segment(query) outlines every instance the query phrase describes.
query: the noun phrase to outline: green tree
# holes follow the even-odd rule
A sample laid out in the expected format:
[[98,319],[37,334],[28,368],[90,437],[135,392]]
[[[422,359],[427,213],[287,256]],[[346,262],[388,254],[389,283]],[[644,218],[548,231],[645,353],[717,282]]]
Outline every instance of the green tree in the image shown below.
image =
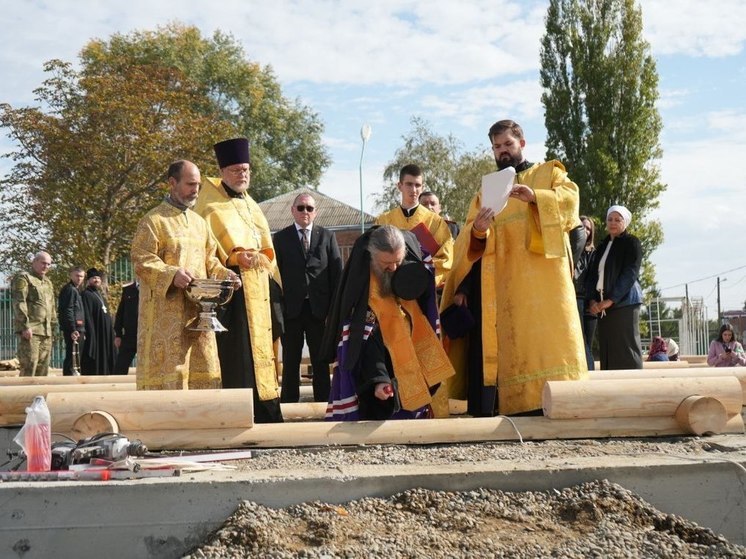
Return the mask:
[[153,66],[131,66],[119,73],[84,75],[75,71],[69,63],[53,60],[44,65],[49,77],[35,93],[39,106],[14,109],[7,105],[0,106],[0,123],[20,148],[9,156],[15,163],[9,174],[0,181],[0,204],[5,210],[5,226],[0,232],[0,265],[5,272],[28,265],[28,255],[44,247],[60,265],[53,277],[59,285],[64,279],[64,268],[73,263],[104,266],[129,253],[129,241],[140,217],[164,197],[167,165],[171,160],[187,156],[203,166],[212,159],[204,134],[215,134],[232,126],[215,115],[207,116],[207,107],[199,105],[199,97],[192,84],[176,70]]
[[81,51],[79,72],[69,63],[53,59],[43,67],[49,76],[35,92],[36,105],[27,107],[0,106],[0,123],[19,149],[6,155],[14,164],[9,174],[0,180],[0,204],[7,219],[0,233],[0,270],[8,272],[28,265],[27,255],[45,247],[60,266],[53,279],[64,281],[64,268],[72,264],[106,266],[129,254],[129,244],[139,218],[163,198],[168,162],[182,158],[193,160],[206,175],[217,173],[212,146],[215,141],[246,134],[252,142],[252,194],[260,199],[304,185],[316,186],[329,161],[320,138],[323,128],[314,113],[284,98],[271,70],[246,60],[239,45],[230,37],[217,32],[211,40],[202,38],[197,29],[174,24],[156,31],[113,36],[109,41],[93,40]]
[[[222,119],[235,124],[235,131],[227,130],[216,136],[205,136],[205,142],[210,144],[237,133],[250,138],[252,163],[251,195],[260,201],[302,186],[318,187],[323,172],[330,165],[330,158],[321,140],[323,125],[316,114],[298,101],[285,98],[271,68],[249,60],[239,43],[230,35],[216,31],[210,39],[203,37],[196,27],[173,23],[153,31],[137,31],[130,34],[114,34],[108,41],[93,40],[82,50],[81,59],[85,72],[94,74],[117,73],[133,64],[158,65],[176,69],[197,85],[200,94],[210,100],[208,112],[216,112]],[[214,174],[218,171],[214,163],[205,170]]]
[[643,287],[648,291],[654,284],[654,268],[647,258],[663,239],[660,223],[646,218],[647,214],[659,205],[658,197],[667,187],[661,182],[659,164],[662,153],[659,141],[662,122],[656,107],[658,79],[655,63],[648,44],[642,37],[642,15],[634,0],[550,0],[546,20],[546,32],[542,39],[540,72],[547,133],[547,157],[562,160],[581,192],[580,213],[603,219],[608,206],[617,203],[625,205],[634,215],[631,231],[640,237],[645,252]]
[[400,169],[407,164],[417,164],[422,168],[425,190],[435,192],[439,197],[443,211],[456,221],[463,223],[471,199],[481,184],[481,176],[495,170],[494,159],[485,151],[464,152],[462,143],[452,135],[440,136],[432,131],[428,122],[419,117],[413,117],[411,121],[412,129],[408,134],[402,137],[404,144],[395,153],[394,158],[385,168],[383,177],[386,184],[382,193],[376,197],[376,203],[386,209],[396,206],[401,199],[397,187]]

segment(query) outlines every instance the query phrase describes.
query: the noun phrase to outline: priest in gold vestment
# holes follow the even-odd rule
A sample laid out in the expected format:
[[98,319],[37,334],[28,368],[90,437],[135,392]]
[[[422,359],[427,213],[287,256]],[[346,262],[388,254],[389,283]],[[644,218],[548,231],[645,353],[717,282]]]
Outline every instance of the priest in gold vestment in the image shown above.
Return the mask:
[[131,253],[136,273],[140,280],[140,292],[138,340],[137,388],[148,390],[221,388],[221,381],[215,336],[213,332],[195,332],[187,329],[187,323],[198,314],[199,308],[185,297],[184,289],[193,278],[215,277],[220,279],[231,278],[238,283],[237,275],[224,267],[215,255],[216,243],[203,218],[190,209],[196,201],[201,182],[199,170],[192,162],[178,161],[169,166],[168,175],[170,190],[167,199],[140,219],[132,244]]
[[228,331],[216,335],[224,388],[252,388],[254,392],[254,419],[256,423],[282,422],[273,338],[270,293],[270,276],[280,282],[269,225],[260,208],[248,193],[251,171],[249,145],[247,138],[236,138],[217,143],[214,147],[222,178],[205,180],[195,209],[207,222],[218,243],[218,257],[224,265],[240,274],[243,285],[219,314],[219,318]]
[[579,192],[560,162],[554,161],[532,164],[525,160],[522,150],[525,145],[522,128],[512,121],[499,121],[488,132],[499,169],[513,165],[517,173],[507,206],[499,213],[488,207],[481,207],[481,191],[472,199],[465,224],[455,246],[454,264],[444,289],[441,313],[452,304],[467,306],[477,322],[466,337],[445,340],[458,376],[448,379],[451,397],[468,400],[469,414],[477,416],[500,414],[540,414],[542,389],[546,381],[579,379],[587,376],[582,335],[572,281],[573,267],[568,232],[578,225]]
[[393,225],[403,230],[412,231],[418,239],[422,249],[430,255],[435,271],[435,279],[436,287],[442,286],[451,267],[453,254],[453,241],[448,225],[445,220],[435,213],[419,204],[419,196],[423,190],[423,183],[422,172],[419,166],[410,164],[403,167],[400,171],[400,177],[397,186],[401,194],[401,205],[378,216],[376,220],[376,225]]

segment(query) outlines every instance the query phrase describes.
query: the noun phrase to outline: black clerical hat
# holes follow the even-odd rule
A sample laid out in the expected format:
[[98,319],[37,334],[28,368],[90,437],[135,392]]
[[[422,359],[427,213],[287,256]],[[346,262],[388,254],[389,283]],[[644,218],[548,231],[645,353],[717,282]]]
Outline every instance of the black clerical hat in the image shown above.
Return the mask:
[[457,339],[463,337],[475,326],[475,320],[472,314],[466,306],[453,304],[442,311],[440,317],[442,329],[450,339]]
[[95,268],[91,268],[87,270],[86,275],[86,280],[90,279],[93,277],[102,277],[102,272]]
[[235,138],[220,142],[214,145],[214,149],[218,164],[221,169],[235,164],[250,163],[250,157],[249,142],[247,138]]
[[433,281],[433,276],[421,262],[404,262],[394,273],[392,279],[392,289],[395,295],[400,298],[406,300],[413,300],[418,298],[424,293],[428,286],[429,282]]

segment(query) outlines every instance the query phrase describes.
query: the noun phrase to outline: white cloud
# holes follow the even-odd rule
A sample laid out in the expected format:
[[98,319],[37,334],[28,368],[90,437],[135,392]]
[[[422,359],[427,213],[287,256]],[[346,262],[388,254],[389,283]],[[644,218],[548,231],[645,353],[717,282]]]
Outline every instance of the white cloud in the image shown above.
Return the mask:
[[444,95],[427,95],[423,97],[421,103],[423,108],[438,116],[451,118],[465,126],[484,125],[484,113],[501,114],[510,114],[518,121],[536,118],[542,114],[542,107],[540,102],[541,88],[537,80],[522,80],[516,82],[468,88]]
[[642,0],[643,23],[646,37],[657,55],[681,54],[702,57],[719,57],[736,55],[742,52],[746,43],[746,4],[741,0],[720,0],[716,3],[697,0]]
[[[738,129],[731,134],[687,142],[674,142],[664,146],[665,156],[662,166],[662,176],[669,189],[660,196],[660,207],[651,214],[661,220],[666,239],[653,256],[660,287],[676,286],[741,266],[746,265],[746,254],[741,249],[743,242],[739,230],[742,208],[746,207],[746,172],[739,163],[746,151],[746,139]],[[721,295],[723,308],[740,308],[746,296],[746,285],[734,281],[730,292]],[[711,316],[715,307],[715,297],[710,290],[715,280],[691,283],[689,295],[705,297]],[[729,124],[730,120],[717,113],[704,114],[701,121]],[[663,295],[674,296],[684,294],[684,286],[665,291]]]

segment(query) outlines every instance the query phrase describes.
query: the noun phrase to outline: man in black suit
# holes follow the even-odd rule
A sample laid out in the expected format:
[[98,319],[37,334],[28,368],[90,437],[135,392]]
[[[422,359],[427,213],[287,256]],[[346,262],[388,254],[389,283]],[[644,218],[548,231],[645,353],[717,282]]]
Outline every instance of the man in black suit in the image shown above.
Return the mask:
[[81,267],[74,267],[69,270],[70,281],[61,290],[58,297],[58,321],[65,341],[66,349],[65,358],[63,364],[63,376],[80,375],[80,351],[78,351],[77,363],[74,363],[73,354],[73,347],[77,344],[79,349],[82,345],[85,337],[84,314],[80,290],[84,279],[85,273]]
[[139,284],[136,282],[123,286],[121,299],[115,317],[114,328],[115,334],[114,343],[118,351],[113,374],[128,374],[130,366],[135,356],[137,349],[137,339],[139,292]]
[[330,389],[330,380],[328,364],[320,359],[320,349],[327,314],[342,272],[343,264],[334,234],[328,230],[313,223],[317,213],[315,199],[308,193],[301,193],[296,197],[291,208],[294,223],[274,235],[274,248],[283,286],[284,304],[283,364],[281,402],[299,402],[300,366],[304,337],[308,345],[313,371],[313,392],[315,401],[327,401]]

